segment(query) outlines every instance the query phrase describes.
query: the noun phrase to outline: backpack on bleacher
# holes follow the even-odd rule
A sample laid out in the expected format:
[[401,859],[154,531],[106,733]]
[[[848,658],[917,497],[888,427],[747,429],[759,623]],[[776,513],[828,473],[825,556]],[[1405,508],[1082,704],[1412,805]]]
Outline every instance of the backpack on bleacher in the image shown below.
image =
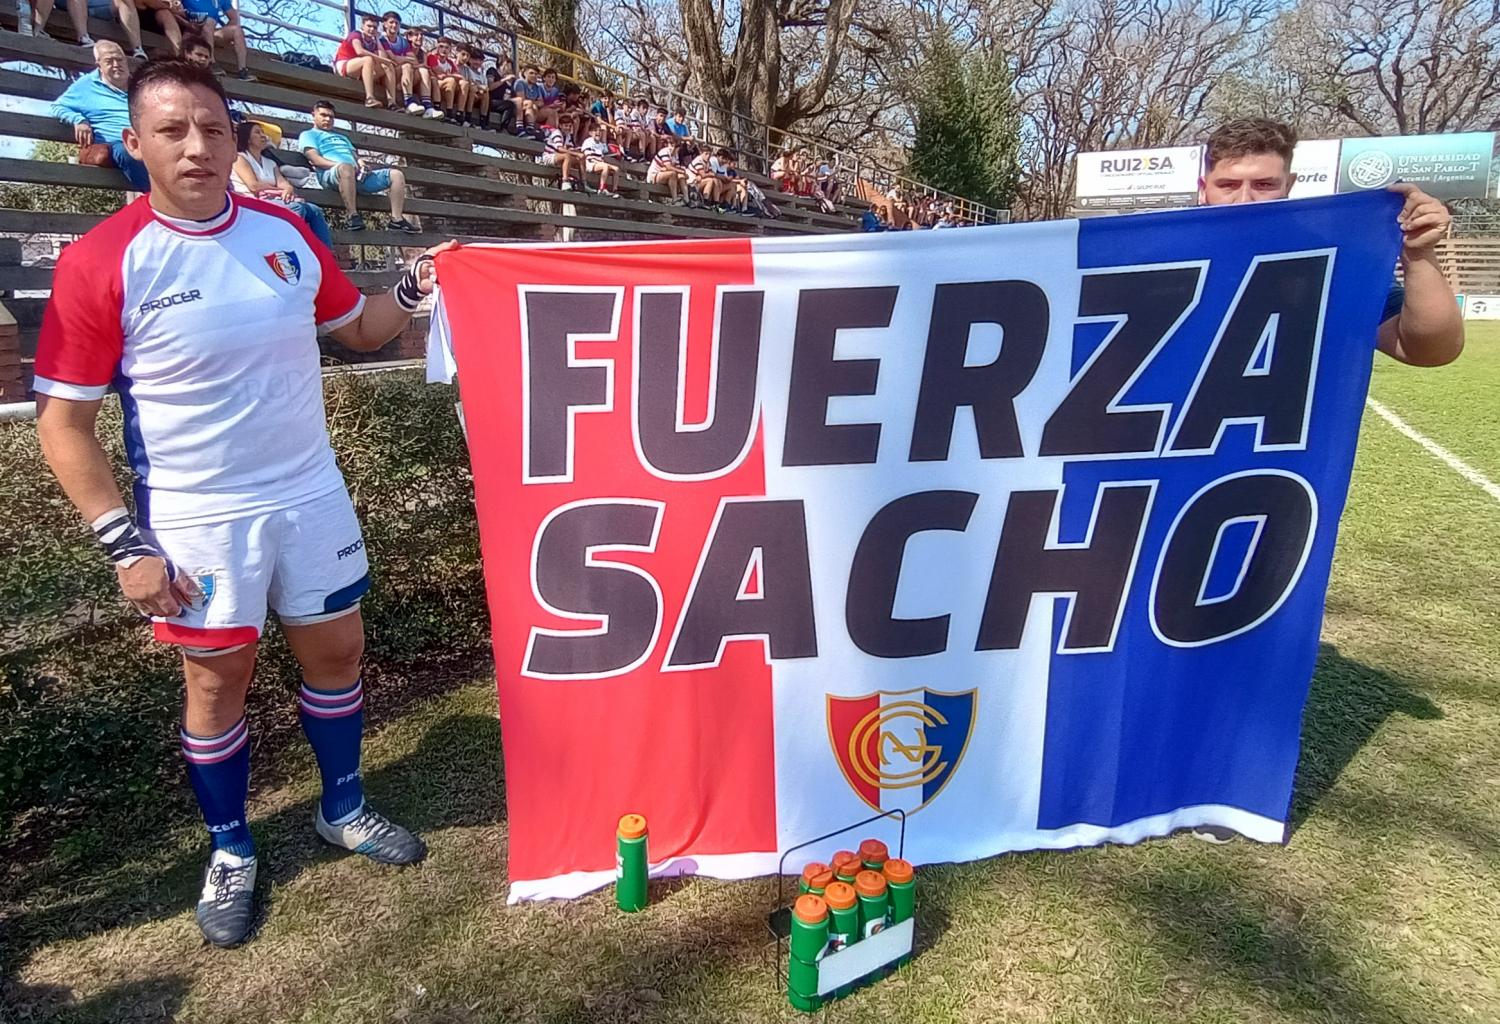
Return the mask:
[[322,61],[315,55],[294,51],[286,51],[281,58],[284,62],[310,70],[328,73],[332,73],[332,68]]

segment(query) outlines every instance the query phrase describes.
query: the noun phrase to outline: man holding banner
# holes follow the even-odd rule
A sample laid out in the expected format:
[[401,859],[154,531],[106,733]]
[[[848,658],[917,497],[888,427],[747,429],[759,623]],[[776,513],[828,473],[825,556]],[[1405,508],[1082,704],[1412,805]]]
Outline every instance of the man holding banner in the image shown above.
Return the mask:
[[[1401,362],[1422,366],[1440,366],[1457,358],[1464,344],[1463,321],[1455,296],[1436,258],[1435,245],[1446,235],[1452,219],[1445,205],[1413,184],[1399,182],[1389,187],[1406,198],[1398,219],[1403,235],[1401,262],[1405,285],[1392,284],[1377,336],[1378,349]],[[1226,205],[1288,198],[1296,179],[1290,168],[1297,139],[1293,128],[1267,118],[1246,118],[1227,122],[1211,135],[1206,146],[1199,198],[1204,205]]]

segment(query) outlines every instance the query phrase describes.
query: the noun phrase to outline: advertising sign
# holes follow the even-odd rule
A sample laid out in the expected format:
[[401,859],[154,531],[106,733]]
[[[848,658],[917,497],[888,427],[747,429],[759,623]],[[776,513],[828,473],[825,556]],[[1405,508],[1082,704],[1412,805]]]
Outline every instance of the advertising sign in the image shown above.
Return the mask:
[[1196,205],[1202,153],[1201,145],[1150,149],[1086,153],[1079,154],[1077,168],[1076,207],[1081,210],[1132,210],[1191,206]]
[[1297,177],[1289,197],[1295,199],[1334,194],[1338,186],[1340,140],[1334,139],[1319,140],[1303,140],[1296,145],[1291,169]]
[[1488,181],[1492,158],[1494,134],[1489,131],[1457,134],[1344,139],[1340,153],[1338,192],[1382,188],[1396,181],[1413,182],[1437,199],[1483,198],[1489,195]]
[[1500,295],[1488,294],[1470,294],[1465,296],[1463,311],[1465,319],[1482,320],[1500,320]]

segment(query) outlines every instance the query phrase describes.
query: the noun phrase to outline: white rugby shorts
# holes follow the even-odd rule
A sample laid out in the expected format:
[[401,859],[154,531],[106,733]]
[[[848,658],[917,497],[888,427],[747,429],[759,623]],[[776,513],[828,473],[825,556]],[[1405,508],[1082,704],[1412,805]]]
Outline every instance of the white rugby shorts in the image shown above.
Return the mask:
[[203,653],[224,652],[258,641],[269,607],[285,625],[309,625],[353,613],[370,584],[367,558],[359,524],[348,492],[343,487],[293,507],[207,524],[159,528],[141,531],[163,551],[177,573],[193,577],[204,597],[174,617],[153,617],[155,638]]

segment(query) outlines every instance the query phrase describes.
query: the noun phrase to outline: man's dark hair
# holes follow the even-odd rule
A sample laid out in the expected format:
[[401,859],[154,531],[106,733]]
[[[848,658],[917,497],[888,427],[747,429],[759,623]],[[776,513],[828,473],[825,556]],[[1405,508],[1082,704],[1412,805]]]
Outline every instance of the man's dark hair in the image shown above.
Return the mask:
[[325,109],[332,113],[336,113],[336,109],[330,101],[321,99],[312,104],[311,110],[315,112],[321,109]]
[[382,22],[387,20],[394,19],[400,22],[401,18],[397,12],[389,10],[380,15],[380,19]]
[[361,24],[370,23],[376,24],[378,25],[381,19],[373,14],[364,14],[361,18]]
[[556,69],[552,67],[548,67],[541,70],[541,75],[544,77],[549,74],[555,77],[559,74]]
[[719,148],[715,154],[720,160],[732,159],[732,153],[726,148]]
[[1296,130],[1287,125],[1267,118],[1249,117],[1232,120],[1220,126],[1208,139],[1205,156],[1205,170],[1211,170],[1219,160],[1255,155],[1272,154],[1282,156],[1290,169],[1297,140]]
[[190,50],[203,50],[212,54],[212,48],[208,42],[200,35],[191,35],[184,39],[182,43],[182,48],[184,55]]
[[539,71],[538,67],[534,64],[528,64],[522,67],[522,74],[529,71]]
[[680,118],[686,118],[686,112],[684,108],[679,107],[674,111],[674,115]]
[[185,87],[200,86],[216,95],[228,115],[228,101],[222,85],[211,70],[200,67],[180,58],[160,58],[147,61],[136,69],[130,77],[127,89],[128,108],[132,125],[137,122],[138,98],[141,93],[153,87],[170,84],[180,85]]

